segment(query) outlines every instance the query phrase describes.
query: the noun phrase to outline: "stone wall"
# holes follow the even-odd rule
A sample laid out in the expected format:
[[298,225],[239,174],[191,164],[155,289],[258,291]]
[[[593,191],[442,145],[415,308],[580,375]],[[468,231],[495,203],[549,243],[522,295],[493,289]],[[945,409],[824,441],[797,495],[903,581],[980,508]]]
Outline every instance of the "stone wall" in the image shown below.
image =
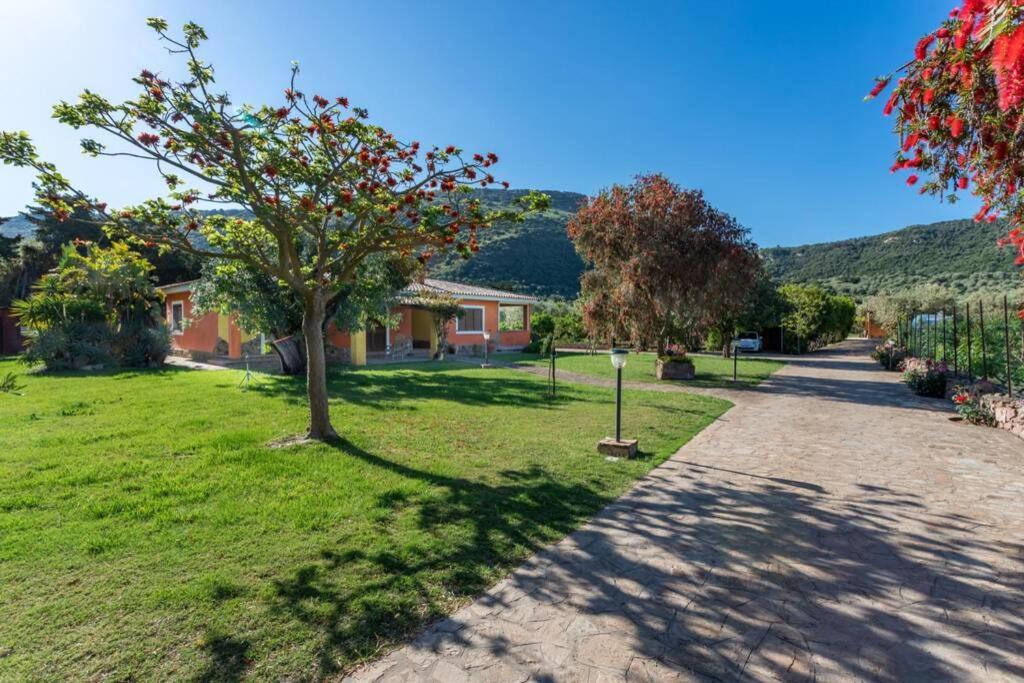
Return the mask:
[[987,394],[980,397],[980,402],[983,408],[988,408],[994,415],[996,422],[995,426],[1007,430],[1021,438],[1024,438],[1024,398],[1013,398],[1000,394]]

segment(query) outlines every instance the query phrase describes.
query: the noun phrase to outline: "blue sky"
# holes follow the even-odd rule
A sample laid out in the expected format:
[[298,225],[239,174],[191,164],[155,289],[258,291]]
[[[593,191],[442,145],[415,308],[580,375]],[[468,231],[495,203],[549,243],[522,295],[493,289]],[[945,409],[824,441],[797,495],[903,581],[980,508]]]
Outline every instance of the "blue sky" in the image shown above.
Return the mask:
[[[879,2],[602,2],[184,2],[28,0],[0,5],[1,128],[31,131],[41,151],[77,183],[113,204],[140,200],[161,188],[144,163],[86,158],[78,152],[78,134],[49,120],[51,105],[88,87],[114,98],[134,94],[131,78],[143,65],[174,76],[176,65],[143,22],[147,16],[165,16],[174,26],[191,19],[205,26],[210,36],[203,55],[216,66],[219,84],[239,102],[279,102],[293,58],[302,65],[301,86],[306,92],[345,96],[370,110],[371,118],[407,139],[499,153],[499,175],[518,187],[592,192],[642,172],[661,171],[683,186],[703,188],[714,205],[735,215],[762,246],[803,244],[882,232],[906,225],[969,216],[974,203],[952,206],[918,194],[888,172],[895,143],[880,104],[860,101],[873,77],[908,59],[918,37],[935,26],[950,8],[933,0],[894,0]],[[0,166],[0,215],[11,215],[31,199],[30,173]]]

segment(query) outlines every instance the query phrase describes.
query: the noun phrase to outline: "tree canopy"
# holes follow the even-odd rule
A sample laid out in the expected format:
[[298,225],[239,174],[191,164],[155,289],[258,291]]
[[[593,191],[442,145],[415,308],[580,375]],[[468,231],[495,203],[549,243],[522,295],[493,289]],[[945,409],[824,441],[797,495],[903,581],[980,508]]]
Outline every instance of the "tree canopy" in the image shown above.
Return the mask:
[[[970,191],[984,202],[974,220],[994,222],[1001,215],[1009,219],[1010,231],[1002,243],[1015,245],[1018,265],[1024,265],[1024,184],[1024,147],[1024,8],[1018,0],[965,0],[937,28],[917,41],[912,60],[896,70],[900,75],[883,109],[885,115],[895,114],[895,128],[901,142],[891,171],[907,170],[906,184],[919,187],[919,191],[956,202],[960,192]],[[868,98],[882,94],[896,73],[878,79]]]
[[684,190],[660,175],[639,176],[630,186],[615,185],[586,200],[568,226],[568,233],[584,260],[592,264],[581,280],[584,322],[592,336],[625,340],[642,347],[656,346],[661,354],[669,341],[690,338],[695,328],[704,328],[736,313],[742,306],[746,288],[752,280],[758,261],[754,245],[733,217],[712,207],[698,190]]
[[[470,154],[455,145],[424,147],[417,141],[403,141],[383,128],[369,123],[367,110],[350,105],[348,98],[306,94],[298,88],[298,64],[294,64],[280,104],[235,105],[228,94],[215,91],[214,68],[198,56],[207,32],[195,23],[186,23],[178,37],[170,34],[166,20],[153,18],[147,22],[172,53],[183,59],[186,76],[173,81],[144,68],[134,80],[140,94],[119,104],[86,89],[75,103],[59,102],[53,116],[71,127],[97,130],[119,145],[115,150],[92,138],[82,139],[82,150],[91,155],[149,160],[168,187],[166,194],[116,211],[87,195],[40,157],[27,132],[0,132],[0,157],[8,164],[33,168],[38,174],[38,200],[65,219],[77,208],[93,209],[105,222],[107,230],[148,246],[245,264],[285,285],[303,304],[303,332],[307,346],[311,439],[336,437],[328,412],[322,327],[328,307],[358,275],[360,264],[373,253],[426,262],[438,250],[455,250],[466,257],[478,249],[477,232],[499,219],[520,220],[525,209],[544,208],[544,196],[525,194],[516,209],[488,212],[466,190],[500,184],[492,174],[499,157],[492,152]],[[246,209],[247,214],[199,211],[205,205]]]

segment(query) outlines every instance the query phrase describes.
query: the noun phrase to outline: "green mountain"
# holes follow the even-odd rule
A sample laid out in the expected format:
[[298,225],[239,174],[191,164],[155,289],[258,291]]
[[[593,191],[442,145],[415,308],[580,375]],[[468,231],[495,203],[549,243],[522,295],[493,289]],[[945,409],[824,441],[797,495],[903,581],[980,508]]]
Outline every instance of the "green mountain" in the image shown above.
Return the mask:
[[885,291],[897,291],[917,285],[932,283],[947,287],[957,293],[976,292],[1008,293],[1021,287],[1020,271],[1014,264],[1014,254],[1008,249],[1000,249],[995,241],[1007,232],[1004,224],[979,224],[967,219],[915,226],[868,237],[794,247],[778,247],[762,251],[774,280],[790,282],[817,282],[857,298]]
[[[575,298],[579,289],[579,278],[585,266],[566,235],[566,224],[584,198],[582,194],[544,190],[551,199],[551,207],[542,213],[528,217],[521,223],[503,223],[479,232],[480,251],[471,258],[463,259],[455,254],[444,254],[430,264],[431,275],[440,278],[504,288],[533,295]],[[478,190],[485,205],[496,206],[505,205],[523,195],[523,190]]]
[[[900,290],[920,284],[936,283],[959,293],[974,292],[1010,293],[1021,288],[1022,281],[1010,250],[997,248],[996,240],[1006,232],[1003,224],[979,224],[967,219],[915,226],[868,237],[794,247],[779,247],[761,250],[774,280],[782,282],[816,282],[859,299],[875,293]],[[576,297],[584,265],[566,234],[566,224],[585,196],[572,192],[545,191],[551,198],[551,208],[520,223],[500,224],[479,232],[480,251],[468,260],[453,254],[438,255],[430,265],[431,276],[503,288],[540,296]],[[476,190],[477,196],[492,207],[507,205],[525,192],[520,190]],[[32,225],[19,215],[0,225],[0,235],[31,234]]]

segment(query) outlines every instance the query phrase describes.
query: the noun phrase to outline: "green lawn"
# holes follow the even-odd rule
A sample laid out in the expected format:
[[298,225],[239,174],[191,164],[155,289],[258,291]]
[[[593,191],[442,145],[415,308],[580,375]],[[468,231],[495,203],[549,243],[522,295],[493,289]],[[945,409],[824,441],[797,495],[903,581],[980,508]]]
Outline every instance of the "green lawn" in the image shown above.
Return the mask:
[[[624,392],[624,433],[640,438],[643,458],[612,463],[595,454],[595,442],[613,429],[613,398],[607,389],[562,384],[557,400],[544,398],[544,379],[508,370],[484,370],[451,363],[331,373],[333,423],[348,438],[342,445],[268,449],[267,441],[301,431],[305,422],[303,382],[289,378],[262,377],[256,391],[239,390],[240,373],[173,370],[54,376],[23,375],[24,397],[0,393],[0,679],[307,679],[339,672],[383,649],[482,591],[539,547],[570,532],[728,408],[728,402],[702,396],[635,391]],[[0,360],[0,374],[25,370],[12,360]]]
[[[733,386],[733,360],[715,356],[705,355],[690,355],[695,367],[696,377],[692,380],[670,382],[678,385],[714,388],[725,388]],[[591,354],[585,352],[566,351],[557,353],[556,368],[571,372],[610,379],[614,379],[615,371],[606,352]],[[737,366],[737,378],[740,383],[755,386],[783,366],[784,362],[740,355]],[[655,353],[630,353],[622,378],[627,381],[650,382],[660,382],[655,376]],[[547,358],[539,358],[536,354],[514,353],[493,354],[495,362],[505,362],[532,365],[545,365],[549,362]]]

